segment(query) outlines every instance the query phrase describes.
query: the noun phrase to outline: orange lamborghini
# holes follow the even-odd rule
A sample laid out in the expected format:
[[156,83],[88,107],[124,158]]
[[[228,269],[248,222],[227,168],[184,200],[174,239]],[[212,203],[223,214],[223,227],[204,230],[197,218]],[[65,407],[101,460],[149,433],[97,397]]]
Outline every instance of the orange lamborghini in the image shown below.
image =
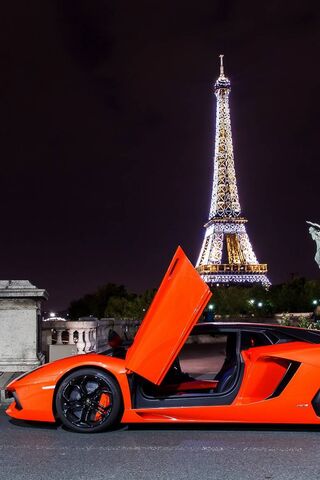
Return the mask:
[[112,338],[106,351],[98,354],[92,353],[65,358],[42,366],[17,378],[7,386],[6,396],[13,399],[6,414],[18,419],[54,422],[58,420],[70,429],[79,432],[98,432],[121,423],[223,422],[320,424],[320,333],[316,331],[272,325],[244,323],[197,323],[211,295],[210,291],[179,247],[132,344],[127,346]]

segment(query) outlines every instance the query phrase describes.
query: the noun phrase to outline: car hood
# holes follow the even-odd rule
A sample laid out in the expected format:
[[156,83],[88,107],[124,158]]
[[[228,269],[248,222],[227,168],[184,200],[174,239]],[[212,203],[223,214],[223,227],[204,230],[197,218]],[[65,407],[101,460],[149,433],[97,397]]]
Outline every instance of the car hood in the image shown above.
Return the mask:
[[186,340],[192,328],[199,318],[211,296],[211,291],[192,265],[180,246],[178,247],[153,301],[145,316],[132,344],[127,353],[125,363],[126,368],[130,371],[136,373],[155,384],[160,384]]

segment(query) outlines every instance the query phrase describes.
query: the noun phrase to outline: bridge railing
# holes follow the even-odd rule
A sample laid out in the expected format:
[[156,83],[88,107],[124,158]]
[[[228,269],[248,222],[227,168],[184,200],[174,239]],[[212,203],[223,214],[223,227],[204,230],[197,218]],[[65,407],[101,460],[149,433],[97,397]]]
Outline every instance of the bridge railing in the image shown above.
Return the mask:
[[100,352],[108,348],[108,336],[111,329],[116,331],[121,337],[129,340],[133,338],[140,322],[135,322],[123,320],[118,320],[111,318],[105,318],[99,319],[88,317],[90,318],[81,318],[75,321],[67,320],[50,320],[42,321],[41,337],[42,351],[45,355],[47,360],[49,359],[49,345],[73,345],[77,354],[83,354],[91,352]]

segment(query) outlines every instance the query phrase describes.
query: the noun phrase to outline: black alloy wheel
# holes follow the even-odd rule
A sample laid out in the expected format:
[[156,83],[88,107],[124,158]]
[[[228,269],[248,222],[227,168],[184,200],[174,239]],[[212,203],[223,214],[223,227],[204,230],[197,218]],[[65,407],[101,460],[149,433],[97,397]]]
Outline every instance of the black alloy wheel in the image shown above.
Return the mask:
[[91,368],[82,368],[71,373],[61,383],[57,391],[55,401],[57,416],[66,427],[76,432],[92,433],[102,431],[115,425],[119,422],[122,411],[122,398],[120,389],[118,384],[112,376],[107,373],[97,369]]

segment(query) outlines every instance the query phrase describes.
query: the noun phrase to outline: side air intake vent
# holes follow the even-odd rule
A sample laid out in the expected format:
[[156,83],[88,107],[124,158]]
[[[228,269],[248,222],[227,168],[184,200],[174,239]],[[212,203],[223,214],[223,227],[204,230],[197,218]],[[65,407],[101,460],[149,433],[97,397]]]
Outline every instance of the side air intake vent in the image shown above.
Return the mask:
[[292,361],[289,365],[285,374],[284,375],[282,379],[272,394],[267,398],[273,398],[277,397],[281,394],[292,378],[298,369],[301,363]]
[[320,417],[320,390],[318,390],[318,391],[314,397],[312,401],[312,405],[315,412],[318,417]]

